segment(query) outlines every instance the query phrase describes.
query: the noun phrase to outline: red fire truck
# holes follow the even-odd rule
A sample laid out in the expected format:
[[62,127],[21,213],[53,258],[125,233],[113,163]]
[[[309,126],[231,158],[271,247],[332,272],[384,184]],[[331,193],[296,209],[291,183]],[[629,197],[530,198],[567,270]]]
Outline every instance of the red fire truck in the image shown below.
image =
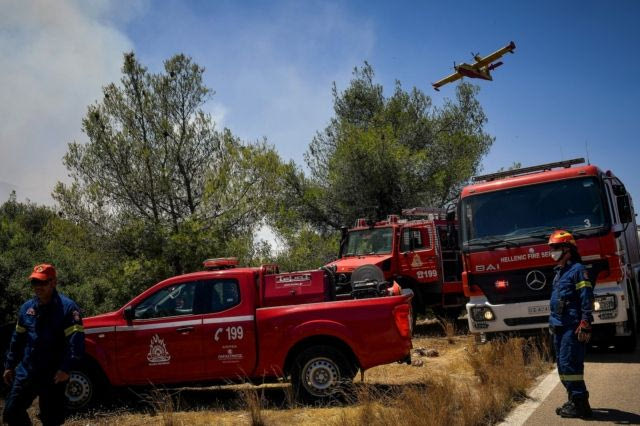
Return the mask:
[[582,165],[583,158],[490,174],[473,178],[475,183],[463,189],[458,207],[464,263],[463,283],[465,294],[471,298],[467,306],[470,331],[481,337],[497,332],[524,331],[548,327],[549,301],[554,273],[554,264],[547,245],[549,235],[556,229],[566,229],[574,235],[582,258],[594,284],[594,341],[606,339],[625,351],[635,348],[639,314],[639,294],[640,252],[634,211],[630,196],[622,182],[610,171],[603,171],[592,165]]
[[343,228],[343,235],[338,259],[328,264],[327,267],[335,268],[338,291],[344,287],[348,291],[359,282],[372,278],[378,280],[397,281],[402,288],[410,289],[414,292],[413,307],[415,313],[424,313],[428,306],[438,315],[457,318],[463,309],[467,300],[463,293],[461,276],[462,270],[462,262],[458,243],[457,224],[453,214],[437,208],[414,208],[402,210],[403,219],[396,215],[391,215],[385,220],[371,223],[364,219],[358,219],[354,227],[350,229]]
[[205,261],[205,271],[172,277],[153,286],[116,311],[84,319],[86,354],[82,368],[72,372],[66,396],[72,409],[83,407],[111,386],[174,385],[255,379],[261,383],[265,380],[290,377],[297,397],[305,401],[327,399],[352,379],[357,371],[396,361],[410,361],[411,337],[410,292],[372,282],[349,295],[336,296],[332,274],[327,270],[278,273],[276,265],[236,268],[236,260],[227,258]]

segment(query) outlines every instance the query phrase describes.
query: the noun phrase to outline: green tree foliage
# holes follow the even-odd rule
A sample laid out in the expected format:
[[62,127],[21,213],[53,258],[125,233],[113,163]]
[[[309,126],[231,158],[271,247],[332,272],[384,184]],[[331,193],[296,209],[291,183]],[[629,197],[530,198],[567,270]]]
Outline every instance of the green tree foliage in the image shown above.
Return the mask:
[[45,230],[50,219],[56,216],[50,209],[29,204],[17,203],[14,191],[8,201],[0,206],[0,295],[0,319],[2,323],[15,320],[14,313],[29,295],[28,277],[35,263],[44,258],[47,238]]
[[339,246],[339,236],[334,233],[326,233],[320,232],[314,227],[307,224],[298,227],[289,226],[279,228],[279,239],[284,249],[275,254],[274,261],[279,265],[281,270],[285,271],[308,270],[315,269],[333,260],[337,257]]
[[246,258],[253,250],[250,236],[277,190],[278,174],[282,165],[277,153],[265,143],[243,144],[227,130],[217,131],[211,118],[202,109],[213,93],[203,85],[203,68],[184,55],[177,55],[164,62],[164,73],[152,74],[130,53],[124,56],[123,76],[119,85],[111,84],[103,88],[103,100],[89,107],[82,124],[90,142],[85,144],[71,143],[63,161],[74,179],[71,185],[58,184],[53,195],[66,217],[91,227],[96,234],[112,240],[114,249],[121,250],[133,263],[128,268],[131,272],[151,267],[160,274],[169,275],[168,265],[175,274],[198,268],[203,258],[241,253]]
[[[166,271],[160,262],[149,262],[143,267],[137,267],[138,261],[126,258],[109,240],[97,238],[90,227],[61,218],[51,208],[30,203],[18,203],[13,193],[9,200],[0,206],[0,291],[3,296],[0,300],[0,323],[15,320],[15,314],[24,301],[33,296],[28,279],[34,265],[41,263],[51,263],[56,266],[58,274],[58,289],[76,300],[83,309],[85,316],[112,310],[120,306],[151,283]],[[160,274],[157,269],[163,269]]]
[[343,224],[351,224],[358,217],[377,219],[411,206],[444,206],[454,200],[460,189],[478,169],[481,159],[488,151],[494,139],[483,130],[487,119],[477,98],[478,87],[467,84],[458,84],[455,100],[447,99],[441,107],[434,107],[429,97],[415,87],[407,93],[397,81],[391,97],[384,97],[383,87],[374,81],[374,69],[366,62],[363,67],[354,69],[354,77],[347,89],[340,93],[334,84],[333,91],[335,115],[326,128],[314,137],[304,158],[310,171],[308,177],[299,169],[290,170],[287,180],[288,186],[287,198],[296,200],[303,217],[321,228],[336,228]]

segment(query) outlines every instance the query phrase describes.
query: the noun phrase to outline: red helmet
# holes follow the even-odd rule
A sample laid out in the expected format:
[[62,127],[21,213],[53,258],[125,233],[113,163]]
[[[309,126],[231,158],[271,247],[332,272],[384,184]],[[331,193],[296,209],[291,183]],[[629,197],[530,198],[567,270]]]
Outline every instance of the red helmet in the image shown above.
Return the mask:
[[571,245],[577,247],[575,240],[571,233],[563,230],[556,230],[551,234],[549,238],[548,245],[555,245],[564,244]]

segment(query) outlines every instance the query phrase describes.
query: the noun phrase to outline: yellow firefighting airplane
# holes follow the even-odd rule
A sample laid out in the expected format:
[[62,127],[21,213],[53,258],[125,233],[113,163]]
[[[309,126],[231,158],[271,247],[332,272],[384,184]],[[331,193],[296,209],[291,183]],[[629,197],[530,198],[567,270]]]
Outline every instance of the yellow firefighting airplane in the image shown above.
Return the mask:
[[483,58],[477,54],[473,55],[476,62],[472,64],[463,63],[459,65],[454,65],[455,73],[448,76],[432,84],[435,90],[438,91],[440,87],[446,84],[457,80],[463,77],[476,78],[493,81],[490,71],[502,65],[504,62],[494,62],[505,54],[508,53],[514,53],[515,44],[512,40],[508,45],[489,55]]

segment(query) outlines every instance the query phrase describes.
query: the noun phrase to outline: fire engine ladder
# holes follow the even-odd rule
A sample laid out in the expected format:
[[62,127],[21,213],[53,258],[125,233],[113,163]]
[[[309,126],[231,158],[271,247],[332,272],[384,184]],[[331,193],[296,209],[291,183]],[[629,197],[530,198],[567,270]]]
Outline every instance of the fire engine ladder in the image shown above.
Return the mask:
[[443,273],[443,281],[446,282],[455,281],[459,281],[460,279],[459,273],[460,267],[459,267],[461,259],[460,252],[456,250],[447,250],[443,249],[441,252],[442,267]]

